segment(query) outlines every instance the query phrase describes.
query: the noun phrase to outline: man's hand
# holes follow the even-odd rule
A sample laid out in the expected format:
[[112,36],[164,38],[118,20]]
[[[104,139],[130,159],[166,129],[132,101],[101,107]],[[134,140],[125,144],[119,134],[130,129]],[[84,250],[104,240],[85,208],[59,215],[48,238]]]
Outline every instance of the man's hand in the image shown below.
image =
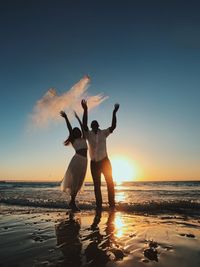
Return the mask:
[[81,102],[82,108],[85,110],[87,110],[88,106],[87,108],[87,102],[84,98]]
[[116,113],[118,110],[120,106],[117,102],[114,106],[114,112]]
[[65,112],[64,111],[60,111],[60,116],[64,118],[67,118],[67,116]]

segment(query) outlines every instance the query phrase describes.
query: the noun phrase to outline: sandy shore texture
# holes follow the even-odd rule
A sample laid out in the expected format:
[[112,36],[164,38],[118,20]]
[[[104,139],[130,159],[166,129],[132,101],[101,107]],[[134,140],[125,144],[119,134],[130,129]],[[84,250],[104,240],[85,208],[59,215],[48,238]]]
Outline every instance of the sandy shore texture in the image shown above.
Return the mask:
[[103,211],[102,213],[93,211],[85,211],[74,214],[61,210],[19,207],[0,205],[0,267],[5,267],[14,266],[18,267],[37,266],[59,266],[76,267],[80,266],[95,267],[112,266],[129,267],[151,266],[168,267],[178,266],[185,267],[200,267],[200,218],[193,218],[176,215],[140,215],[126,213],[115,211],[116,212]]

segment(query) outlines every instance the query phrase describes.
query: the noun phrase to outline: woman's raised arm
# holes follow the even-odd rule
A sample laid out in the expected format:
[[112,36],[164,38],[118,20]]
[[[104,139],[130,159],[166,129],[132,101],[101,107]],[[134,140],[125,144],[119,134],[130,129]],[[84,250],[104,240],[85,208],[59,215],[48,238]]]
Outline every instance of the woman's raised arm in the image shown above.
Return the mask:
[[72,133],[72,127],[66,114],[64,111],[60,111],[61,118],[62,116],[65,120],[69,131],[70,136]]

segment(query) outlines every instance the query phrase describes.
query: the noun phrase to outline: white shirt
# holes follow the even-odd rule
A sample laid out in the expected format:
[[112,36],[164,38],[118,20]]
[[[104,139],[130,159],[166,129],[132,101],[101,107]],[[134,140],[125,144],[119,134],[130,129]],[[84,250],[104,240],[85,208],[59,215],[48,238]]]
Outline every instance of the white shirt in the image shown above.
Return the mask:
[[96,134],[91,130],[86,131],[85,133],[85,137],[87,138],[89,145],[89,149],[90,157],[92,161],[99,161],[107,157],[106,139],[109,135],[111,133],[109,128],[102,130],[98,129],[98,130]]

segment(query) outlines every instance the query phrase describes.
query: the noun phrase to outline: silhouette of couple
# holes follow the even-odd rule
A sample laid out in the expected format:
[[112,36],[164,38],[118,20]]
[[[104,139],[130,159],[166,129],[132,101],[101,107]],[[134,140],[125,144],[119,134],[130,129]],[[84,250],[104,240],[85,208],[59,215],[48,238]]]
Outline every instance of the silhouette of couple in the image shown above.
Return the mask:
[[82,99],[81,103],[83,110],[82,122],[75,112],[75,116],[79,123],[80,128],[76,127],[73,129],[68,118],[65,112],[61,110],[60,115],[65,119],[69,132],[69,137],[64,141],[64,145],[72,145],[76,152],[70,162],[61,184],[61,191],[69,192],[71,199],[69,203],[69,208],[73,211],[80,211],[75,202],[77,194],[80,190],[83,184],[84,179],[86,174],[87,164],[87,150],[89,145],[90,163],[90,167],[93,181],[94,185],[94,190],[96,201],[96,209],[102,210],[101,178],[101,174],[103,174],[105,178],[107,186],[108,194],[108,200],[110,208],[113,209],[115,208],[115,193],[113,180],[112,173],[112,169],[110,161],[107,154],[106,142],[106,138],[113,132],[116,127],[116,114],[119,108],[119,104],[115,104],[112,116],[112,123],[110,127],[106,129],[102,130],[99,128],[99,124],[95,119],[91,123],[91,130],[89,130],[88,125],[88,108],[86,100]]

